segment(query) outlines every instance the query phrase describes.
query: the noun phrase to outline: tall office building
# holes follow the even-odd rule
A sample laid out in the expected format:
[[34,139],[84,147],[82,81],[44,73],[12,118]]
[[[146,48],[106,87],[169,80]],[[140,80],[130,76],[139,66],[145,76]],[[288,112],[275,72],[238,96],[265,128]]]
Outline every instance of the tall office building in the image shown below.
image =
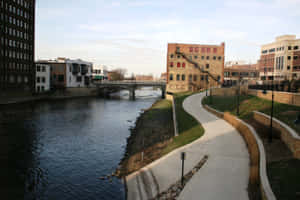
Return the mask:
[[29,92],[34,90],[35,69],[34,64],[35,19],[35,0],[0,0],[0,38],[1,36],[0,45],[0,95],[12,93],[25,92]]
[[261,80],[272,80],[274,77],[274,80],[278,81],[296,79],[300,79],[300,39],[296,39],[296,35],[284,35],[276,38],[276,41],[268,44],[262,45],[261,50],[261,54],[259,62],[260,76]]
[[176,50],[182,53],[190,60],[197,63],[202,69],[209,72],[213,77],[223,83],[224,77],[224,54],[225,42],[220,45],[210,45],[188,44],[181,44],[173,43],[168,45],[167,64],[167,91],[170,92],[197,91],[204,88],[218,85],[219,84],[205,73],[200,72],[198,68],[197,70],[194,65],[181,55],[176,54]]

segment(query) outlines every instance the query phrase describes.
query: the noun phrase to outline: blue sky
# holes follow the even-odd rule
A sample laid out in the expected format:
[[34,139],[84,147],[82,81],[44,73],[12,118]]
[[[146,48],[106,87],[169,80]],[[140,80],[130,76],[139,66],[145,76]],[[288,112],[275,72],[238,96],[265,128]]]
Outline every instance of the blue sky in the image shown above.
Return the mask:
[[166,63],[167,43],[175,42],[209,44],[219,44],[224,41],[226,45],[225,54],[226,61],[233,60],[243,60],[254,63],[259,57],[261,45],[273,41],[275,37],[284,34],[294,34],[300,37],[300,0],[211,0],[205,1],[195,0],[64,0],[37,0],[36,33],[36,59],[52,59],[57,57],[80,58],[98,64],[104,64],[114,68],[127,68],[129,73],[158,75],[166,70]]

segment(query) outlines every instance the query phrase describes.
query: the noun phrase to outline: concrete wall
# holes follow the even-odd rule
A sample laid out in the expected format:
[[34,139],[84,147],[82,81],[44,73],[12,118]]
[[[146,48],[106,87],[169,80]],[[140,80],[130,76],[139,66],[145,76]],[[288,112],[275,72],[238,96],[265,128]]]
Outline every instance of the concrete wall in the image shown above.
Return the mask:
[[172,103],[173,116],[174,130],[175,133],[173,134],[176,136],[178,136],[178,127],[177,123],[176,112],[175,101],[173,95],[167,94],[166,95],[166,99],[171,101]]
[[[282,92],[274,91],[274,99],[276,102],[293,105],[300,106],[300,93],[296,93]],[[253,95],[264,99],[271,100],[272,100],[272,91],[268,91],[267,94],[262,94],[263,90],[255,90],[249,89],[248,92],[249,95]]]
[[[232,87],[230,88],[216,88],[212,89],[212,95],[217,96],[233,96],[237,94],[238,88],[236,87]],[[248,90],[246,86],[241,86],[240,89],[240,94],[247,94],[247,90]]]
[[[275,118],[273,118],[273,127],[274,127],[279,130],[280,130],[281,134],[280,136],[282,141],[286,144],[293,154],[294,157],[298,159],[300,159],[300,136],[292,129],[287,125],[280,121]],[[267,126],[269,126],[270,122],[270,116],[267,115],[263,113],[258,112],[254,112],[254,119],[259,122]]]

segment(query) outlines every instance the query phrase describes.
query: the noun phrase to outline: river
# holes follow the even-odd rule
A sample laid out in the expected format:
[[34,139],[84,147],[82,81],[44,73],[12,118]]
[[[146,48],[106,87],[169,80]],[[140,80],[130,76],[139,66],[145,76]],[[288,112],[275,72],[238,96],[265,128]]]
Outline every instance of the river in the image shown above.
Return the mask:
[[1,166],[0,199],[21,199],[30,200],[35,199],[44,200],[48,199],[63,200],[99,200],[124,199],[125,191],[121,180],[114,178],[110,181],[98,178],[114,172],[123,156],[126,146],[126,139],[130,134],[129,128],[133,126],[142,109],[148,109],[160,96],[160,92],[148,89],[136,91],[137,101],[130,101],[126,92],[120,92],[121,98],[108,99],[94,98],[85,98],[65,100],[41,102],[33,104],[22,104],[0,108],[0,162]]

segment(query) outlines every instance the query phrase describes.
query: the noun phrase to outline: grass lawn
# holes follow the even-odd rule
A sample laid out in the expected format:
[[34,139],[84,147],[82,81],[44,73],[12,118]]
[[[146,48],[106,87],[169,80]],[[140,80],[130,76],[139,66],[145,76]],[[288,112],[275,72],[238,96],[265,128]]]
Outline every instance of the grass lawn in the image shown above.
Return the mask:
[[176,114],[177,121],[178,127],[178,136],[174,138],[174,140],[164,149],[163,154],[166,154],[170,152],[175,149],[190,143],[201,137],[204,133],[204,130],[200,123],[190,115],[186,112],[184,111],[182,103],[187,97],[193,94],[192,92],[186,92],[184,93],[179,93],[174,95],[175,100]]
[[[240,95],[240,119],[247,119],[251,118],[253,114],[252,111],[256,110],[264,113],[270,115],[271,107],[271,101],[259,98],[255,96],[247,95]],[[300,111],[300,107],[274,102],[274,117],[282,121],[288,125],[292,128],[299,134],[300,132],[300,125],[295,125],[294,122],[297,116]],[[205,98],[203,101],[204,104],[207,104],[216,109],[223,112],[227,111],[235,115],[236,115],[237,101],[237,97],[235,96],[222,97],[217,96],[213,96],[212,105],[209,104],[209,98]]]
[[277,198],[278,199],[299,200],[300,198],[300,183],[299,185],[300,175],[299,171],[300,167],[300,160],[294,159],[289,159],[291,160],[286,160],[275,162],[268,164],[268,178],[269,176],[270,183]]

